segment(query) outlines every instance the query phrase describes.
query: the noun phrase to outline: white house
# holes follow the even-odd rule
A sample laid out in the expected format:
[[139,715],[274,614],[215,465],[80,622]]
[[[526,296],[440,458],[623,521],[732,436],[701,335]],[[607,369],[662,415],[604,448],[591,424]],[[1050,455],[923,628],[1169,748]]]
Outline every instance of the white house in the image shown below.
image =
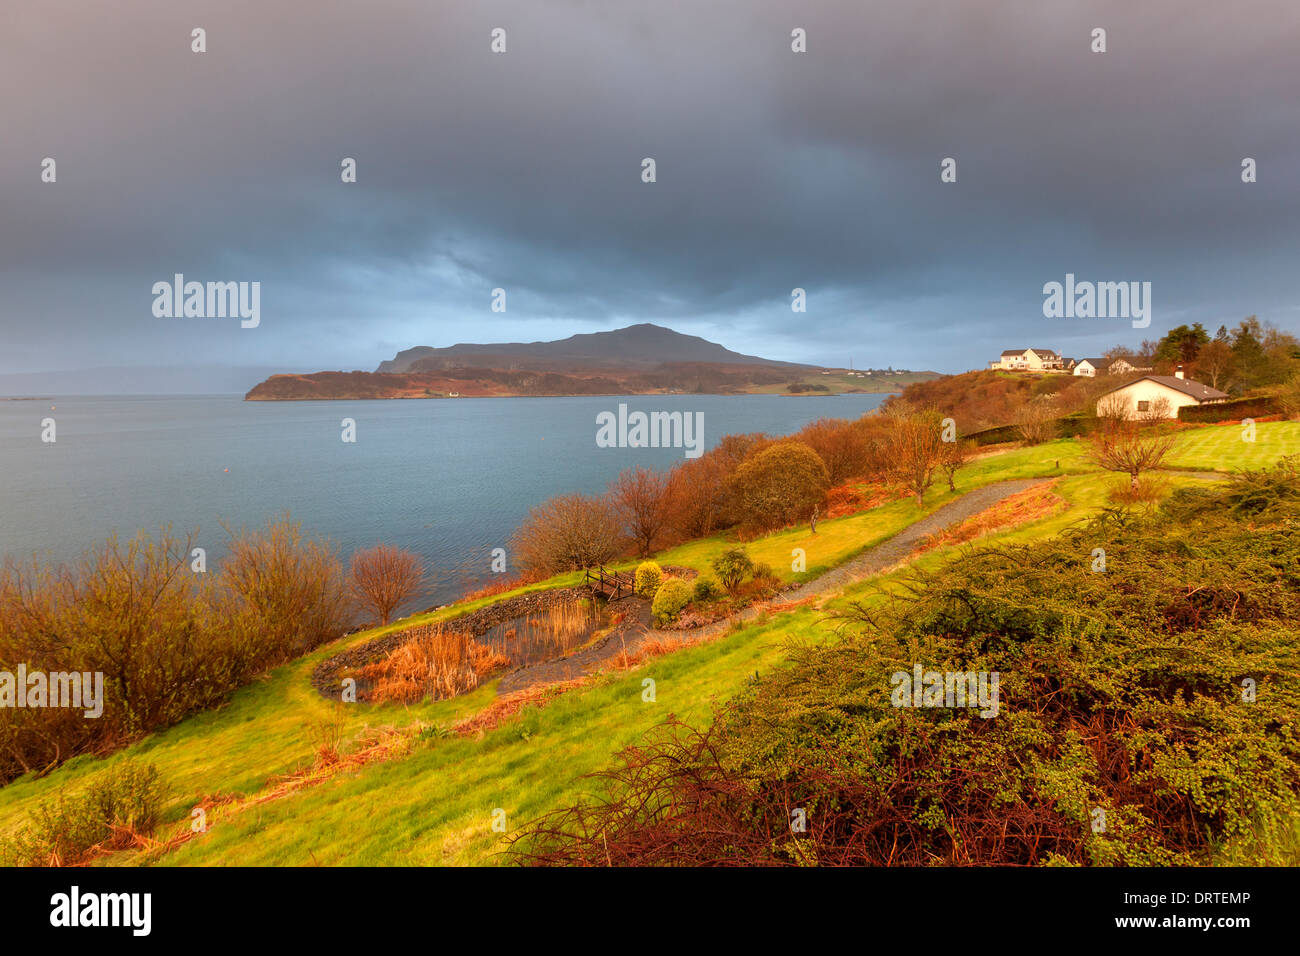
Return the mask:
[[1107,365],[1106,360],[1102,358],[1086,358],[1078,360],[1073,370],[1074,376],[1087,377],[1094,377],[1105,372]]
[[1062,368],[1062,360],[1060,355],[1053,350],[1040,348],[1006,350],[1002,353],[999,362],[991,367],[1007,370],[1038,371],[1056,370]]
[[1110,390],[1099,397],[1096,408],[1098,417],[1121,417],[1132,420],[1136,419],[1177,418],[1179,408],[1190,405],[1214,404],[1229,400],[1227,394],[1202,383],[1185,379],[1181,365],[1173,376],[1147,375]]

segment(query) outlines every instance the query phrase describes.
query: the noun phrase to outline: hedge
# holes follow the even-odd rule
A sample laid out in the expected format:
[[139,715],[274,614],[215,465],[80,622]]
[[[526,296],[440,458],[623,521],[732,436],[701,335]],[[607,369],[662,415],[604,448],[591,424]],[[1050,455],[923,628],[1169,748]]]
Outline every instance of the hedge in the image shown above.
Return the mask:
[[1275,397],[1267,396],[1260,396],[1207,405],[1183,406],[1178,411],[1178,420],[1186,422],[1216,422],[1240,420],[1246,418],[1257,418],[1278,414],[1282,411]]

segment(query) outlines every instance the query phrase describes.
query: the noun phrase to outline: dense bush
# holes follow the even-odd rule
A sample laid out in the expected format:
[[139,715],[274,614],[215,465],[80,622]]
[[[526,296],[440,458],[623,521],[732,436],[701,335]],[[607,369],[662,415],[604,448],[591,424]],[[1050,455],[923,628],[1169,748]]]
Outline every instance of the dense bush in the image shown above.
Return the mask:
[[[517,860],[536,863],[643,864],[929,865],[945,864],[1199,865],[1226,860],[1295,864],[1300,800],[1300,684],[1295,622],[1300,616],[1300,467],[1292,460],[1269,472],[1237,477],[1221,489],[1179,490],[1161,512],[1143,517],[1117,510],[1046,543],[973,549],[917,580],[908,599],[863,602],[844,616],[858,630],[831,644],[793,646],[788,664],[759,680],[700,733],[671,724],[642,746],[626,751],[602,799],[557,812],[527,828],[513,847]],[[999,673],[999,708],[988,720],[970,709],[893,706],[894,677],[919,665],[929,671]],[[791,833],[790,810],[805,809],[806,833]],[[1105,571],[1095,570],[1097,548],[1104,550]]]
[[140,734],[174,723],[193,711],[212,706],[255,675],[341,634],[349,624],[342,564],[328,544],[303,539],[299,527],[283,519],[260,531],[235,534],[218,572],[197,573],[191,569],[191,541],[180,541],[164,531],[157,539],[144,534],[121,546],[114,537],[70,568],[8,562],[0,567],[0,669],[12,673],[24,663],[29,673],[73,672],[103,675],[102,716],[87,719],[84,707],[0,708],[0,780],[51,766],[80,753],[105,751]]
[[821,459],[826,469],[830,484],[836,485],[853,478],[862,477],[867,473],[870,455],[870,440],[868,431],[857,423],[844,420],[820,419],[807,426],[793,437],[808,445]]
[[702,575],[695,579],[693,586],[693,597],[696,602],[705,602],[720,596],[721,590],[716,581],[710,577]]
[[654,624],[659,627],[672,623],[692,598],[692,587],[682,580],[677,578],[668,578],[659,588],[652,603],[652,613]]
[[745,460],[736,471],[731,483],[740,522],[751,531],[767,530],[806,520],[817,506],[824,506],[829,480],[826,467],[815,451],[800,442],[786,441],[764,448]]
[[731,594],[735,594],[743,582],[753,573],[754,565],[747,551],[743,548],[731,548],[714,558],[711,565],[723,587]]
[[634,577],[634,589],[637,595],[650,600],[658,590],[663,580],[663,573],[661,567],[653,561],[646,561],[637,566]]
[[136,838],[150,834],[156,828],[167,791],[155,766],[126,762],[95,777],[84,790],[70,796],[62,793],[36,806],[30,821],[0,845],[0,864],[11,866],[55,866],[76,864],[85,860],[94,848],[119,849],[131,845]]

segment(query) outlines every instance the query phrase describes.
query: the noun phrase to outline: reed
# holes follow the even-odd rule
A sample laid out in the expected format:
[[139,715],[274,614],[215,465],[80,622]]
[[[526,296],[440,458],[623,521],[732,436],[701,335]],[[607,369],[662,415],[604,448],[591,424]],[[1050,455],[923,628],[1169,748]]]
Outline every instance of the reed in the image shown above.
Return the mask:
[[359,671],[363,677],[375,683],[370,697],[376,702],[415,703],[427,697],[436,700],[455,696],[476,688],[485,677],[510,665],[510,658],[475,640],[466,632],[431,625],[413,629],[412,638],[392,651],[382,660],[368,665]]

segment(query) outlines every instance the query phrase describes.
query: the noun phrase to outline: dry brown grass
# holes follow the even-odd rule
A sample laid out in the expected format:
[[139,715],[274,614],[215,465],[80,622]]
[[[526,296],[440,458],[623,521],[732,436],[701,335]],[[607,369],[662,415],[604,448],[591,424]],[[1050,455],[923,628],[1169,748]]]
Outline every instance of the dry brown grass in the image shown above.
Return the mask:
[[481,734],[499,727],[526,706],[542,706],[560,695],[585,685],[591,680],[588,676],[564,681],[536,685],[498,698],[481,711],[453,724],[452,731],[462,736],[472,736]]
[[595,619],[592,607],[581,600],[572,600],[549,607],[538,613],[527,616],[523,623],[505,632],[501,649],[515,665],[529,663],[564,656],[587,641],[594,631]]
[[1010,496],[985,510],[952,527],[928,536],[914,548],[913,555],[942,546],[965,543],[992,533],[1051,516],[1068,507],[1068,503],[1052,491],[1055,481],[1046,485],[1039,485]]
[[1140,476],[1136,488],[1127,477],[1115,482],[1107,489],[1107,498],[1111,503],[1121,505],[1152,505],[1162,500],[1169,492],[1170,482],[1167,478],[1149,475]]
[[360,676],[375,683],[369,698],[375,702],[415,703],[426,698],[437,700],[459,695],[477,687],[485,677],[510,665],[510,658],[476,641],[467,633],[435,626],[414,629],[412,638],[395,649],[384,659],[359,669]]

